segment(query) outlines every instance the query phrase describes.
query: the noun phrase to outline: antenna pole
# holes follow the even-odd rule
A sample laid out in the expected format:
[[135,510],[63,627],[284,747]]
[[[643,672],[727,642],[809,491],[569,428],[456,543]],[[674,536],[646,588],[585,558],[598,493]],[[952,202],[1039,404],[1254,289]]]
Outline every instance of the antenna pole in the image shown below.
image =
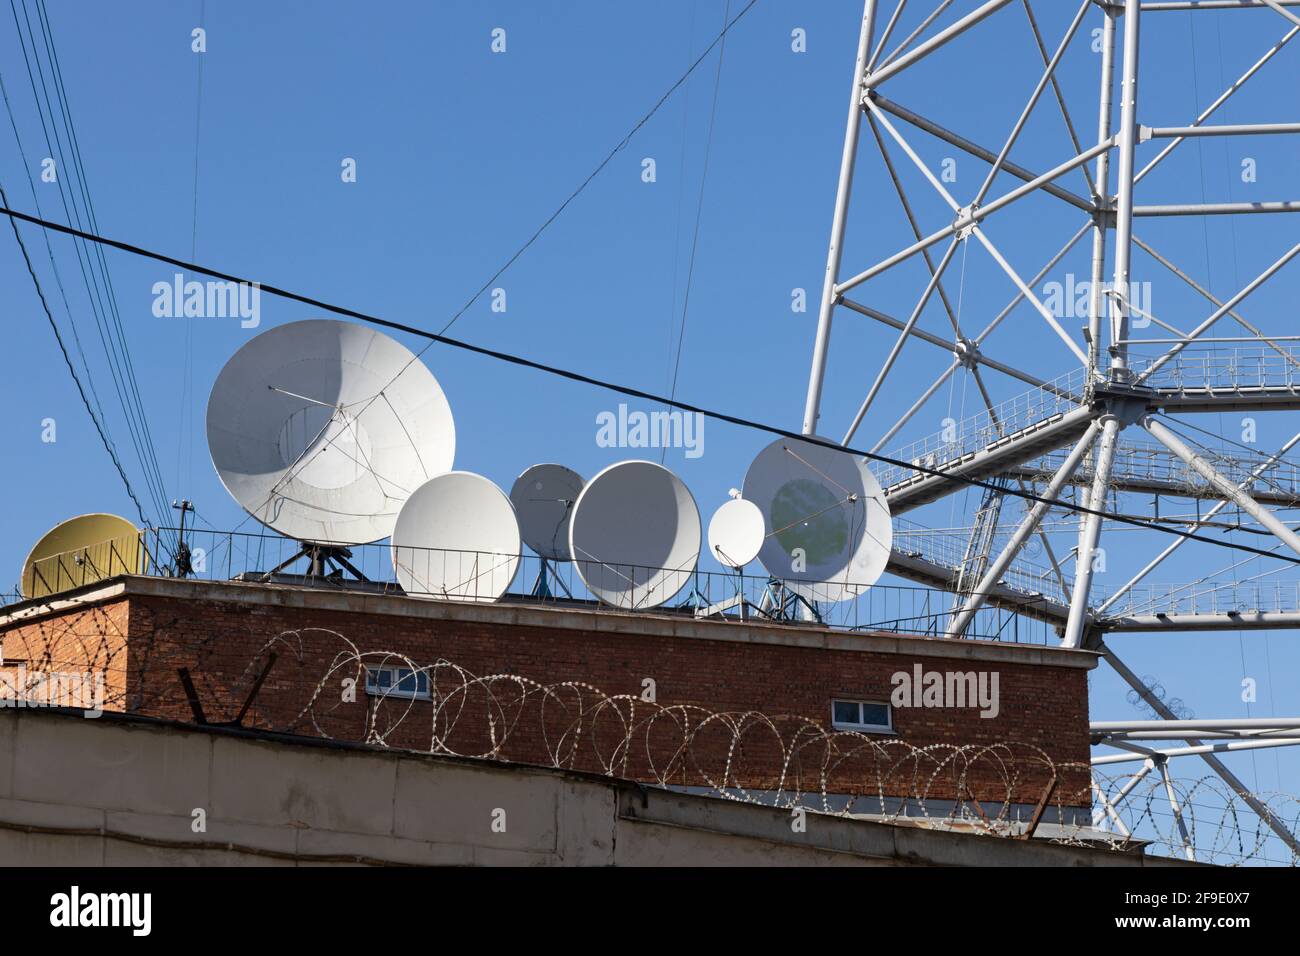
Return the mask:
[[185,525],[186,513],[194,510],[192,502],[184,498],[180,502],[172,501],[172,508],[180,511],[180,521],[175,571],[175,576],[185,578],[192,572],[191,553],[189,548],[185,541]]
[[851,191],[863,105],[862,98],[878,0],[865,0],[861,29],[853,80],[829,246],[817,327],[802,432],[809,435],[816,433],[831,327],[832,312],[836,302],[835,288],[841,261],[846,220]]

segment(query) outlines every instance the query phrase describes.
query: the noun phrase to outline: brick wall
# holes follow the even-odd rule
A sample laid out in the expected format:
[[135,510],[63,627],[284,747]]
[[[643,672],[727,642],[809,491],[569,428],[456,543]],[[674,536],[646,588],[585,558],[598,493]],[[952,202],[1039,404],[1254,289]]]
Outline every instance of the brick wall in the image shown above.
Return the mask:
[[124,600],[80,609],[74,609],[38,617],[30,623],[0,627],[0,652],[12,678],[22,668],[29,673],[37,672],[70,674],[87,673],[103,675],[107,709],[121,710],[126,691],[128,658],[128,606]]
[[[882,651],[849,648],[875,646],[868,635],[835,647],[781,639],[783,628],[761,627],[763,640],[734,641],[736,624],[690,623],[719,638],[684,637],[623,616],[617,633],[580,626],[594,615],[558,615],[564,627],[492,620],[442,604],[439,619],[401,611],[413,603],[401,598],[369,598],[390,602],[384,614],[311,606],[310,596],[293,606],[246,598],[256,588],[232,585],[231,600],[134,594],[87,609],[70,609],[24,624],[3,625],[5,654],[54,634],[58,658],[72,659],[98,629],[129,633],[128,661],[108,655],[125,679],[125,710],[188,720],[191,714],[176,669],[190,669],[209,721],[232,720],[271,649],[278,658],[244,723],[251,725],[348,740],[382,739],[389,745],[605,771],[639,780],[659,780],[670,766],[672,783],[819,790],[858,791],[952,799],[964,790],[982,800],[1036,803],[1051,775],[1047,763],[1088,763],[1086,666],[1043,662],[1037,648],[1003,646],[999,659],[972,659],[971,642],[876,640]],[[832,697],[888,701],[892,675],[920,663],[925,671],[997,672],[1000,713],[984,720],[976,707],[894,708],[895,736],[827,738],[804,727],[809,719],[829,729]],[[441,706],[435,728],[432,702],[368,697],[358,654],[370,665],[383,663],[383,651],[405,655],[421,666],[450,661],[434,673]],[[1065,772],[1052,802],[1088,806],[1086,771]],[[918,761],[912,748],[1017,745],[970,762],[968,751],[937,770],[935,760],[953,756],[942,748]],[[646,678],[654,681],[655,705],[641,701]],[[355,701],[345,700],[346,679],[356,680]],[[536,684],[503,678],[482,682],[489,675],[516,675]],[[705,718],[726,711],[728,720]]]

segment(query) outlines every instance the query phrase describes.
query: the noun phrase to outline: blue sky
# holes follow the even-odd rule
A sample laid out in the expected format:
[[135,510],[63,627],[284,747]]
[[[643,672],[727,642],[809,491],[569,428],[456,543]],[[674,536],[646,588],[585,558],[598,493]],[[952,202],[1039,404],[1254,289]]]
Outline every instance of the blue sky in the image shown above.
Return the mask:
[[[200,55],[190,49],[199,3],[142,1],[127,8],[73,0],[49,4],[49,17],[100,230],[116,237],[216,267],[424,328],[439,329],[559,204],[712,39],[723,22],[726,0],[620,4],[572,1],[353,4],[217,2],[207,4],[195,199],[195,134]],[[677,390],[680,398],[792,429],[800,423],[861,4],[761,0],[726,39]],[[467,311],[450,334],[658,393],[670,387],[715,86],[716,52],[502,278],[508,311],[495,314],[485,296]],[[96,510],[135,514],[80,404],[7,226],[0,254],[0,297],[9,320],[0,397],[5,407],[1,566],[13,581],[31,542],[63,517]],[[168,498],[188,496],[211,525],[228,529],[244,519],[213,474],[202,433],[205,398],[220,365],[253,333],[232,320],[154,318],[151,286],[175,270],[111,251],[106,255]],[[596,444],[596,416],[619,405],[613,395],[435,347],[424,356],[448,395],[457,423],[457,464],[507,486],[529,463],[560,460],[588,476],[630,453]],[[1022,8],[1014,3],[974,32],[884,86],[882,93],[997,150],[1042,69]],[[1267,10],[1198,14],[1154,13],[1143,20],[1141,123],[1182,126],[1284,34],[1288,24]],[[1114,646],[1137,672],[1152,675],[1200,715],[1242,715],[1241,676],[1259,680],[1257,714],[1300,712],[1292,634],[1115,637]],[[1182,145],[1139,189],[1141,203],[1291,200],[1300,162],[1292,137],[1199,140]],[[1293,218],[1280,215],[1142,221],[1140,234],[1222,299],[1294,243]],[[33,210],[29,173],[46,214],[64,220],[56,188],[38,178],[47,147],[11,15],[0,7],[0,67],[28,161],[24,169],[6,116],[0,136],[0,179],[17,209]],[[838,312],[823,407],[823,431],[840,438],[895,334],[845,311]],[[845,272],[857,271],[911,241],[870,136],[863,144],[845,252]],[[768,437],[710,421],[700,458],[672,449],[665,461],[689,483],[707,521]],[[990,218],[987,232],[1026,279],[1083,223],[1080,212],[1044,196]],[[133,481],[140,480],[69,240],[51,238],[110,430]],[[990,354],[1049,379],[1078,365],[1038,316],[1022,304],[987,344]],[[1300,45],[1285,49],[1216,116],[1223,123],[1290,120]],[[945,278],[965,328],[980,329],[1016,291],[974,243]],[[940,348],[911,343],[858,438],[869,445],[951,360]],[[1096,139],[1097,56],[1089,47],[1094,9],[1059,70],[1064,94],[1084,145]],[[1074,154],[1052,96],[1041,102],[1011,159],[1041,171]],[[1185,329],[1210,314],[1207,304],[1139,254],[1133,278],[1153,282],[1153,312]],[[891,445],[902,445],[981,409],[974,383],[959,374]],[[1268,332],[1294,333],[1294,267],[1250,299],[1243,312]],[[918,260],[859,289],[862,301],[905,318],[925,280]],[[1295,791],[1300,778],[1293,754],[1230,757],[1250,785]],[[1104,584],[1118,585],[1165,541],[1154,533],[1116,532]],[[927,164],[957,156],[956,198],[968,202],[986,168],[921,133],[907,133]],[[1242,556],[1190,544],[1156,579],[1181,583]],[[946,225],[953,217],[894,150],[924,232]],[[1094,718],[1139,716],[1104,666],[1094,677]],[[913,517],[934,528],[967,523],[979,496],[969,491]],[[60,324],[69,327],[38,230],[21,227]],[[1294,413],[1258,415],[1258,447],[1269,452],[1296,430]],[[1050,50],[1075,13],[1075,3],[1034,5]],[[261,327],[316,316],[312,310],[264,296]],[[1048,279],[1087,275],[1087,240]],[[1237,439],[1241,416],[1200,416],[1194,423]],[[988,372],[997,399],[1023,392],[1022,384]],[[933,304],[920,324],[937,335],[951,330]],[[923,16],[918,3],[898,27],[895,43]],[[57,420],[58,442],[41,442],[43,419]],[[794,288],[807,289],[808,312],[791,311]],[[506,30],[506,53],[490,51],[492,29]],[[357,182],[341,182],[340,163],[355,158]],[[793,29],[806,30],[807,52],[791,51]],[[641,181],[644,158],[656,160],[656,182]],[[1256,181],[1242,182],[1244,158],[1255,160]],[[976,6],[958,1],[943,23]],[[1059,182],[1081,193],[1077,172]],[[989,196],[1013,188],[1004,174]],[[1139,165],[1160,148],[1143,145]]]

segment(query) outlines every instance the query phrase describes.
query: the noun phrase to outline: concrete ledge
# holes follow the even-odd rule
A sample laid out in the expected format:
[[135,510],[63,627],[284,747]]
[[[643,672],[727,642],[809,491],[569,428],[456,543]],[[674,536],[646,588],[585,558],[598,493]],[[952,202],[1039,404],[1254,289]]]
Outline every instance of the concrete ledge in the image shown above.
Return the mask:
[[[341,865],[653,865],[1164,866],[1193,864],[1108,850],[1001,838],[809,813],[803,832],[795,832],[788,811],[647,787],[595,774],[416,753],[122,715],[91,720],[64,711],[0,710],[0,740],[12,739],[13,787],[23,795],[0,794],[0,857],[12,865]],[[192,826],[195,809],[204,809],[205,827],[196,833]]]
[[977,640],[958,640],[876,633],[853,633],[822,626],[791,626],[701,619],[649,612],[634,613],[507,603],[466,603],[354,591],[340,591],[282,585],[137,576],[122,576],[62,594],[58,598],[17,605],[0,617],[0,629],[67,611],[136,596],[191,601],[212,601],[220,603],[458,622],[473,622],[587,632],[665,636],[686,640],[704,640],[921,656],[967,661],[1032,664],[1093,669],[1100,655],[1088,650]]

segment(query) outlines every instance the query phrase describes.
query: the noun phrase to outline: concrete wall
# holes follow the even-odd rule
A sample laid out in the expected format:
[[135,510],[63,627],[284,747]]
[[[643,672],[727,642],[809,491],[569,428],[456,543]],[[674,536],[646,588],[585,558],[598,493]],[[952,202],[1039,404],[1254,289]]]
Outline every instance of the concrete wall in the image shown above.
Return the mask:
[[[1167,865],[1171,862],[1102,850],[1017,841],[808,814],[806,832],[794,833],[789,813],[717,799],[670,792],[593,775],[392,751],[111,715],[92,720],[64,712],[0,709],[0,865],[302,865],[371,863],[484,865]],[[206,813],[206,832],[193,832],[194,810]],[[504,833],[493,829],[504,810]]]

